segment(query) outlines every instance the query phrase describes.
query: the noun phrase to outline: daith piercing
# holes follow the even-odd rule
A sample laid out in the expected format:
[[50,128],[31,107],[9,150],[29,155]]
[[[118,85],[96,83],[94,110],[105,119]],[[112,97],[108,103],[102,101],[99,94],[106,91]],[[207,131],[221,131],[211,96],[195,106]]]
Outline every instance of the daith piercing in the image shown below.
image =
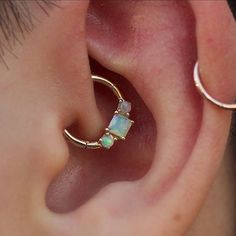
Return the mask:
[[109,125],[105,130],[104,135],[97,141],[87,141],[76,138],[66,129],[64,130],[64,134],[68,140],[76,146],[88,149],[95,149],[102,148],[109,149],[113,146],[116,141],[121,140],[125,140],[126,137],[130,129],[134,122],[134,121],[129,119],[131,108],[131,103],[125,100],[118,88],[111,82],[108,80],[99,76],[92,75],[92,78],[94,82],[98,82],[106,86],[111,89],[118,99],[119,100],[117,109],[114,113],[113,117]]

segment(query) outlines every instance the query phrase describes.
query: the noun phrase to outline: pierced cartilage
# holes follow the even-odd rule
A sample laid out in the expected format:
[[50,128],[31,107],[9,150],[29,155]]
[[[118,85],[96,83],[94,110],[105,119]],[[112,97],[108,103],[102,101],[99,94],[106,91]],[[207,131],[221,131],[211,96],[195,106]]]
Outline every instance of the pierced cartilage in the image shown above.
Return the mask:
[[71,135],[65,128],[64,133],[64,134],[69,141],[70,141],[77,146],[87,149],[97,149],[102,147],[108,149],[109,149],[113,146],[115,141],[120,140],[125,140],[126,135],[128,134],[129,130],[134,122],[128,118],[130,114],[129,114],[131,110],[131,103],[125,100],[116,86],[108,80],[104,78],[98,76],[92,75],[92,80],[93,78],[94,82],[98,82],[103,84],[112,89],[113,93],[116,95],[119,100],[118,107],[116,111],[115,111],[112,119],[109,125],[105,130],[105,134],[97,141],[91,142],[78,139]]

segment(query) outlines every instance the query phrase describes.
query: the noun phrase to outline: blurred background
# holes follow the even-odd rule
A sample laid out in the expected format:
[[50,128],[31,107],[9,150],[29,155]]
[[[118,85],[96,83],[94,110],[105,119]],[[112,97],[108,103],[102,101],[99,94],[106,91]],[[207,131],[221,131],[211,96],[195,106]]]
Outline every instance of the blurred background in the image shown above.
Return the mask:
[[231,8],[235,18],[236,18],[236,0],[228,0],[228,2]]

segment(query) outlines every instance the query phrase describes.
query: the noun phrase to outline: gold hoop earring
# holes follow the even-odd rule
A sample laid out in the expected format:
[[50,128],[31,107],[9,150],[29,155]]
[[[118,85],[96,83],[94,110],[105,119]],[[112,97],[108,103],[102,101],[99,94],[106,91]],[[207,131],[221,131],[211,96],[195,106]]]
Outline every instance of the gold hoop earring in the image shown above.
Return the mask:
[[199,92],[202,96],[213,104],[221,108],[229,110],[235,110],[236,108],[236,103],[232,104],[229,104],[223,103],[215,99],[208,93],[204,87],[202,82],[201,82],[199,70],[199,65],[197,61],[194,68],[194,79],[195,85]]
[[75,137],[66,129],[64,130],[64,134],[65,136],[70,142],[79,147],[87,149],[97,149],[101,148],[110,149],[117,140],[125,140],[126,137],[130,129],[134,122],[134,121],[130,120],[129,117],[131,109],[131,103],[125,100],[118,88],[111,82],[108,80],[102,77],[96,75],[92,75],[93,82],[97,82],[102,84],[106,86],[111,89],[118,99],[119,100],[117,109],[114,113],[113,117],[109,125],[105,130],[105,134],[97,141],[87,141],[79,139]]

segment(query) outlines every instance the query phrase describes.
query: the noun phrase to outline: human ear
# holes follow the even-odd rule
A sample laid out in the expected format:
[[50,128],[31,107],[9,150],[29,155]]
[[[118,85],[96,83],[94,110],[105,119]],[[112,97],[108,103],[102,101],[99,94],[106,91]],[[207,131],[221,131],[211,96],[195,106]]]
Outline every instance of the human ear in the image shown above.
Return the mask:
[[[97,114],[95,121],[100,119],[95,104],[93,93],[88,80],[89,73],[87,58],[88,54],[100,63],[103,67],[121,75],[136,89],[138,94],[129,98],[142,99],[148,108],[143,108],[148,114],[152,113],[155,124],[151,123],[153,129],[148,130],[155,141],[153,145],[155,154],[146,142],[140,152],[135,142],[142,134],[142,128],[138,127],[128,146],[121,145],[129,150],[130,156],[126,155],[126,159],[122,159],[121,168],[131,159],[131,164],[136,165],[135,159],[149,158],[150,168],[144,176],[140,176],[137,181],[132,181],[129,175],[119,180],[129,180],[110,184],[82,206],[71,213],[59,214],[48,211],[42,203],[46,193],[46,188],[51,182],[53,178],[65,164],[67,145],[61,133],[65,125],[56,126],[50,142],[57,149],[61,151],[64,160],[54,159],[55,165],[61,168],[53,169],[53,162],[46,162],[50,148],[44,149],[46,141],[42,147],[44,151],[41,155],[43,165],[37,164],[40,175],[30,196],[34,204],[31,210],[35,227],[46,235],[147,235],[183,235],[194,219],[214,178],[223,155],[230,124],[230,113],[220,110],[201,100],[195,89],[192,78],[193,67],[198,56],[204,79],[211,87],[213,78],[216,86],[221,79],[216,71],[220,66],[222,76],[226,75],[228,84],[233,84],[234,70],[225,71],[223,62],[234,59],[234,53],[229,58],[230,46],[235,42],[222,37],[218,34],[216,44],[219,51],[226,57],[216,65],[204,66],[208,61],[204,59],[215,50],[205,45],[204,32],[208,25],[201,21],[199,11],[210,12],[212,5],[209,0],[196,4],[183,1],[174,2],[170,1],[139,1],[135,2],[125,1],[91,1],[88,13],[87,35],[88,53],[85,46],[83,28],[78,32],[74,30],[77,25],[83,25],[87,12],[87,2],[81,2],[64,4],[64,9],[56,11],[50,19],[50,24],[42,26],[37,32],[48,36],[36,52],[48,51],[47,64],[51,70],[45,70],[43,75],[51,76],[53,84],[56,77],[62,85],[56,97],[49,93],[48,98],[54,97],[59,104],[54,111],[68,106],[68,97],[79,92],[86,91],[86,104],[92,104],[91,112]],[[221,24],[234,21],[225,2],[215,3],[215,15],[226,17],[213,18],[206,14],[204,16],[207,22],[216,21],[213,28],[207,30],[213,34]],[[122,156],[118,147],[111,152],[102,152],[104,166]],[[82,109],[76,107],[81,97],[72,107],[77,111],[77,116],[69,115],[69,117],[80,117],[87,133],[91,125]],[[75,156],[88,157],[87,163],[92,162],[92,158],[100,158],[97,152],[82,152],[72,149]],[[58,115],[60,122],[68,117],[68,108]],[[95,160],[90,166],[94,169],[102,167]],[[91,129],[96,132],[102,125],[100,121]],[[233,24],[228,29],[230,35],[235,35]],[[33,197],[38,193],[39,204],[35,207],[35,201]],[[66,177],[64,187],[71,188]],[[56,37],[51,29],[58,26]],[[84,77],[76,79],[82,70]],[[145,149],[150,150],[149,155],[143,154]],[[75,64],[71,70],[71,56]],[[157,140],[153,130],[157,127]],[[42,59],[42,68],[47,68]],[[51,199],[57,200],[51,192]],[[77,87],[81,82],[85,87]],[[215,74],[214,78],[205,75]],[[61,18],[66,19],[62,25]],[[121,82],[125,91],[125,83]],[[118,84],[123,79],[117,79]],[[137,124],[142,126],[142,120]],[[77,54],[79,59],[73,58]],[[59,190],[55,186],[54,191]],[[227,99],[232,97],[221,97]],[[85,170],[86,166],[81,165]]]
[[[150,235],[182,235],[193,222],[208,191],[221,161],[227,140],[231,116],[229,112],[222,111],[202,100],[197,92],[193,82],[193,71],[194,63],[199,59],[202,76],[214,94],[214,87],[218,88],[215,92],[219,99],[229,100],[234,92],[234,72],[232,67],[225,71],[228,60],[232,61],[235,55],[231,49],[235,42],[234,21],[226,2],[214,4],[207,1],[199,3],[150,1],[146,2],[109,2],[97,1],[91,3],[88,13],[87,36],[89,55],[100,63],[103,67],[123,76],[132,84],[153,115],[157,129],[154,158],[149,171],[139,181],[112,183],[83,207],[89,209],[91,213],[82,213],[78,208],[77,213],[81,218],[85,214],[100,220],[99,229],[111,231],[115,228],[122,228],[122,235],[138,234],[143,235],[148,231]],[[128,145],[131,150],[130,159],[133,155],[139,160],[141,155],[146,160],[145,155],[135,151],[135,145]],[[219,62],[209,64],[209,57],[214,58],[217,52],[214,48],[218,48],[218,55],[224,55]],[[222,37],[219,26],[223,24],[227,25],[227,36]],[[214,17],[207,14],[213,7],[216,11]],[[212,35],[211,40],[204,39],[207,35],[204,31]],[[117,158],[122,157],[119,153],[111,153]],[[223,77],[227,78],[227,83],[220,83]],[[129,202],[133,202],[133,207],[128,207]],[[84,218],[83,223],[89,222],[88,218]],[[213,47],[207,46],[210,40]],[[205,8],[205,15],[200,14]],[[210,26],[214,21],[214,29]],[[230,96],[229,86],[232,92]],[[109,219],[110,224],[105,223]],[[225,56],[231,53],[230,57]]]
[[[235,90],[235,70],[233,64],[235,60],[235,25],[233,17],[225,1],[220,2],[204,1],[190,1],[190,9],[188,3],[180,3],[175,5],[171,3],[155,2],[161,13],[150,14],[157,9],[153,5],[148,9],[148,2],[126,6],[130,13],[129,17],[125,18],[118,6],[114,7],[116,13],[111,14],[102,6],[96,5],[93,9],[95,17],[91,17],[91,30],[89,36],[89,49],[91,54],[107,67],[125,76],[132,82],[140,94],[144,94],[144,100],[153,113],[158,129],[156,153],[151,169],[146,177],[147,191],[152,204],[157,206],[155,218],[158,225],[154,226],[159,229],[154,233],[166,235],[181,235],[194,219],[213,180],[222,159],[228,135],[231,113],[218,109],[200,98],[197,94],[192,81],[192,74],[194,63],[199,60],[202,77],[212,95],[222,101],[229,102],[234,98]],[[96,18],[101,20],[105,26],[98,28],[92,20]],[[121,27],[116,26],[118,21],[113,20],[114,15],[122,16]],[[109,35],[115,42],[110,40],[103,35]],[[114,34],[106,34],[107,28]],[[164,192],[166,197],[159,200]],[[141,10],[136,15],[135,10]],[[145,11],[141,12],[142,6]],[[168,13],[164,11],[168,8]],[[111,55],[112,59],[106,55]]]

